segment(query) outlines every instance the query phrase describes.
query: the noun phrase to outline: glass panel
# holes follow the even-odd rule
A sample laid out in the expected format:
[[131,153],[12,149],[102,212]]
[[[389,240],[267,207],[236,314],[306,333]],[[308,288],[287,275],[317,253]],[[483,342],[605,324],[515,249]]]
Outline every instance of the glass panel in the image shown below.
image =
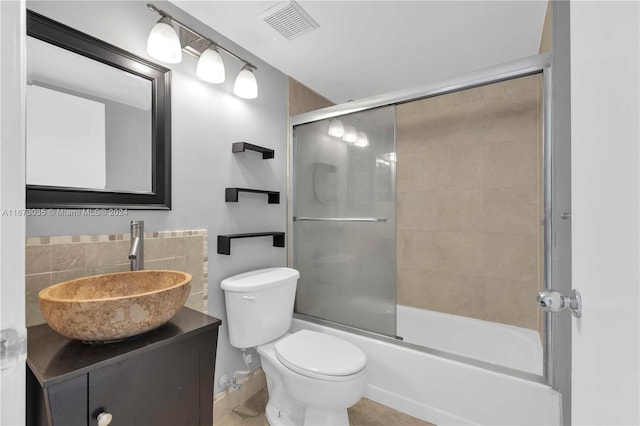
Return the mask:
[[[543,375],[543,315],[536,305],[536,293],[544,287],[544,211],[542,74],[537,74],[340,117],[341,122],[330,119],[294,127],[294,191],[294,264],[301,272],[296,312],[400,338],[409,344],[427,347],[493,365]],[[367,133],[369,146],[361,148],[338,137],[349,125]]]
[[395,150],[395,107],[391,106],[301,125],[294,127],[293,149],[294,155],[294,227],[293,264],[301,272],[296,301],[296,312],[392,336],[396,335]]

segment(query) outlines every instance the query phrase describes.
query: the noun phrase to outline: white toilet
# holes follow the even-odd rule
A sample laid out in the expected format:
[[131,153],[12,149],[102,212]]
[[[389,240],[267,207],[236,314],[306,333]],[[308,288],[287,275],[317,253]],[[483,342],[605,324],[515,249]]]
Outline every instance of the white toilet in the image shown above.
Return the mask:
[[295,295],[299,271],[290,268],[278,267],[247,272],[223,280],[221,286],[225,293],[229,333],[232,346],[244,349],[256,346],[267,378],[269,399],[266,411],[267,420],[271,426],[288,425],[347,426],[348,422],[347,408],[355,404],[363,395],[366,383],[366,356],[358,347],[336,337],[308,330],[303,330],[289,334],[292,318]]

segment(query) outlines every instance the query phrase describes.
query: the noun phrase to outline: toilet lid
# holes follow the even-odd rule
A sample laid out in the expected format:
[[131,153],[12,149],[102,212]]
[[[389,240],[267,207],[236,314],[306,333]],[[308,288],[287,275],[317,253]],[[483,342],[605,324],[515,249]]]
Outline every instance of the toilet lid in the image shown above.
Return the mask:
[[274,345],[276,357],[287,367],[301,374],[309,373],[327,376],[348,376],[363,370],[366,365],[366,355],[354,345],[348,342],[330,335],[307,330],[301,330],[286,337]]

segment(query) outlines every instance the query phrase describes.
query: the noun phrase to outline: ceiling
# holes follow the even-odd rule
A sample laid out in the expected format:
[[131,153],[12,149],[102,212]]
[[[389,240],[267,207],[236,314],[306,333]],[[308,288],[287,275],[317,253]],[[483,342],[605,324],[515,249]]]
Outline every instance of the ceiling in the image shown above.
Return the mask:
[[527,1],[298,1],[299,5],[319,24],[319,28],[291,40],[287,39],[262,20],[261,14],[269,8],[284,2],[272,1],[205,1],[171,0],[174,4],[268,63],[334,102],[339,103],[421,85],[466,72],[538,54],[547,2],[543,0]]

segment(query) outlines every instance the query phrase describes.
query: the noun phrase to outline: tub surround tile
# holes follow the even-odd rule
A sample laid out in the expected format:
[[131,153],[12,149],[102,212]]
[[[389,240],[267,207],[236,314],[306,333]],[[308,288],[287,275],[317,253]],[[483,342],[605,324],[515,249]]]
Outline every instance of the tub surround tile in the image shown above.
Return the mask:
[[404,167],[397,169],[397,192],[417,192],[430,191],[436,189],[437,181],[437,158],[434,151],[425,151],[416,153],[404,154],[397,154],[398,161],[402,163]]
[[[542,230],[542,186],[541,77],[535,75],[403,104],[397,106],[397,253],[398,303],[416,307],[538,329],[539,314],[529,308],[531,295],[537,293],[543,274]],[[505,294],[512,294],[513,304],[503,305]],[[499,284],[505,287],[500,293]],[[451,296],[440,293],[449,291]]]
[[486,139],[486,135],[484,131],[485,123],[485,105],[479,101],[475,103],[466,105],[458,105],[443,109],[438,109],[437,120],[437,125],[430,134],[431,138],[430,145],[435,149],[439,150],[469,148],[482,145]]
[[484,255],[484,276],[498,278],[503,278],[533,282],[538,282],[538,236],[533,234],[485,233],[483,236],[484,240],[483,244],[485,248]]
[[434,310],[434,307],[438,307],[441,312],[477,318],[482,318],[484,308],[482,302],[483,287],[481,282],[476,276],[453,273],[431,272],[425,276],[425,293],[422,298],[424,301],[423,309]]
[[532,100],[517,100],[509,102],[505,105],[501,105],[497,108],[488,108],[484,111],[485,115],[486,131],[486,140],[491,141],[498,142],[518,140],[524,136],[533,137],[537,135],[538,130],[537,115],[538,117],[537,100],[534,95]]
[[483,146],[472,146],[470,147],[438,150],[438,190],[482,189],[484,164],[483,159]]
[[538,168],[537,145],[531,141],[535,141],[535,134],[531,139],[522,141],[522,140],[507,142],[494,143],[486,145],[483,152],[485,165],[484,182],[484,188],[519,187],[530,187],[538,185]]
[[482,215],[483,227],[486,232],[521,233],[536,234],[541,231],[541,213],[538,208],[540,201],[537,187],[526,187],[494,188],[485,188],[483,194],[484,203],[482,207]]
[[[26,308],[27,326],[36,325],[44,322],[38,305],[37,292],[43,288],[56,283],[87,276],[108,273],[129,271],[128,251],[130,247],[130,233],[117,234],[59,236],[51,237],[27,237],[27,246],[25,251],[26,293]],[[207,291],[207,239],[205,230],[193,230],[189,231],[162,231],[145,233],[145,269],[173,269],[186,271],[192,274],[192,288],[188,306],[206,313],[208,304]]]
[[484,233],[460,232],[439,232],[437,235],[437,247],[438,253],[437,270],[450,273],[459,273],[471,275],[481,276],[485,265],[484,259],[485,249],[483,244],[484,238]]
[[407,196],[398,197],[397,204],[397,226],[399,230],[412,230],[435,231],[438,229],[437,219],[438,217],[437,200],[437,192],[433,191],[427,191],[425,192],[415,192]]
[[397,247],[398,267],[402,269],[407,268],[417,268],[425,270],[436,270],[438,262],[437,240],[435,232],[414,230],[397,230]]
[[484,231],[483,216],[476,214],[484,208],[485,200],[482,190],[478,189],[465,189],[461,190],[443,190],[438,192],[437,206],[438,208],[438,229],[442,231],[467,232],[480,232]]
[[421,269],[415,268],[399,268],[397,278],[397,291],[396,298],[398,304],[424,308],[424,304],[428,303],[426,296],[429,290],[427,288],[427,272]]
[[531,329],[537,329],[538,313],[539,309],[536,302],[537,286],[535,282],[520,281],[514,280],[506,280],[491,278],[484,278],[483,283],[484,287],[483,300],[484,319]]

